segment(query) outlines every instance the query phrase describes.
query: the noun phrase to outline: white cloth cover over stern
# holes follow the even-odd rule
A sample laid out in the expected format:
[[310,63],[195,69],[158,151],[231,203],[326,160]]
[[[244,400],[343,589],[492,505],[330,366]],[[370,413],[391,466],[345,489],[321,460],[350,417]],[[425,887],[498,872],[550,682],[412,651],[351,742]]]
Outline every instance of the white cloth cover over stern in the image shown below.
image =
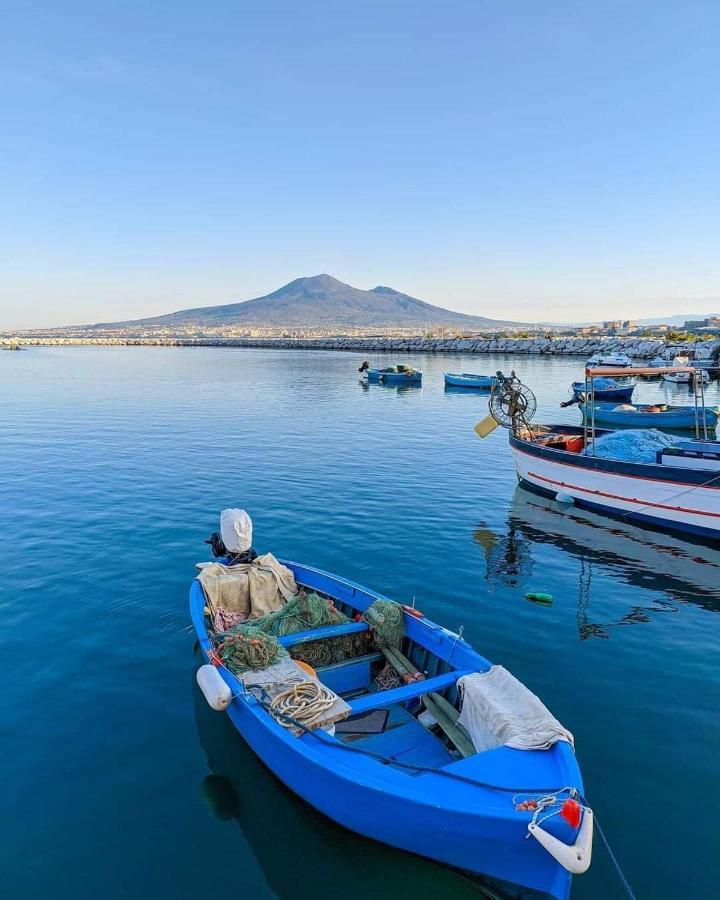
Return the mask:
[[458,720],[468,732],[478,753],[504,745],[518,749],[547,749],[556,742],[562,740],[574,745],[573,735],[555,719],[539,698],[502,666],[494,665],[487,672],[468,675],[458,679],[458,687],[462,700],[462,709]]
[[220,528],[222,541],[228,551],[235,553],[243,553],[252,547],[252,538],[253,530],[252,521],[248,513],[244,509],[231,508],[222,510],[220,517]]

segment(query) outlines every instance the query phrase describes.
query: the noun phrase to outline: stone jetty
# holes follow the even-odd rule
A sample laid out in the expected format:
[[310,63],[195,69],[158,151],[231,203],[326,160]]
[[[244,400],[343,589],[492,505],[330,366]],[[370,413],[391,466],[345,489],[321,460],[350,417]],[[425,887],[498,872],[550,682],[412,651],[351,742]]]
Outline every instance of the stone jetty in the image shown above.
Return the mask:
[[[352,337],[348,336],[305,338],[254,338],[129,335],[60,337],[23,335],[18,338],[24,346],[60,345],[141,346],[230,346],[275,349],[305,349],[367,353],[385,352],[402,353],[447,353],[480,354],[491,353],[590,356],[596,353],[622,352],[639,361],[646,360],[659,356],[670,361],[676,356],[693,350],[697,359],[717,359],[720,354],[720,340],[701,340],[679,344],[668,344],[664,340],[626,337],[556,337],[510,338],[480,337],[448,338],[401,337]],[[8,336],[0,339],[0,345],[19,340]]]

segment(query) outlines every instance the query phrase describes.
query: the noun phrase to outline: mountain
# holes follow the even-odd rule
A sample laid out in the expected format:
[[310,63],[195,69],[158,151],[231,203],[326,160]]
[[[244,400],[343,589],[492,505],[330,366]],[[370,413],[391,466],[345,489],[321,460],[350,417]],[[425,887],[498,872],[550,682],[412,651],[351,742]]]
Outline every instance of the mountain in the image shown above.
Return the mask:
[[671,315],[663,317],[637,320],[639,325],[656,325],[665,324],[676,327],[682,327],[686,321],[698,321],[716,317],[720,314],[716,313],[693,314],[687,313],[688,314]]
[[422,326],[428,324],[458,326],[468,329],[497,328],[524,324],[459,313],[430,304],[385,286],[364,290],[353,287],[325,274],[299,278],[265,296],[230,304],[190,309],[145,319],[111,323],[99,323],[89,327],[98,329],[148,327],[193,327],[254,326],[300,328],[347,326]]

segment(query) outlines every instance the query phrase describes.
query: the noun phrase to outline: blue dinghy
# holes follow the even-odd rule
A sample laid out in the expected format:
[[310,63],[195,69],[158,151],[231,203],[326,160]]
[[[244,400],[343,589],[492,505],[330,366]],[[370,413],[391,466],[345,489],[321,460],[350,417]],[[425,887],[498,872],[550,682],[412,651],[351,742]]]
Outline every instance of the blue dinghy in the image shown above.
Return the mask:
[[[626,402],[631,399],[635,388],[635,384],[622,385],[612,379],[606,378],[594,378],[594,393],[596,401],[609,401]],[[573,382],[572,387],[574,395],[578,398],[585,394],[586,388],[585,382]]]
[[446,372],[444,375],[445,384],[449,386],[471,388],[490,389],[498,382],[495,376],[482,375],[470,373],[455,374]]
[[368,382],[391,385],[396,385],[413,384],[418,385],[422,383],[422,372],[402,365],[379,369],[370,369],[366,370]]
[[[211,663],[198,669],[198,681],[211,707],[226,710],[237,730],[273,773],[303,799],[336,822],[363,835],[459,868],[534,889],[563,900],[569,896],[571,875],[586,871],[591,858],[593,813],[584,803],[582,779],[571,743],[572,738],[533,695],[500,666],[493,666],[458,635],[360,585],[310,567],[285,561],[296,581],[300,597],[311,598],[343,622],[274,637],[285,658],[268,666],[231,671],[225,649],[231,631],[214,633],[208,600],[199,581],[192,582],[189,607],[202,654]],[[500,741],[495,718],[476,715],[494,689],[489,681],[511,679],[510,695],[531,698],[532,715],[502,719],[521,729],[520,737]],[[309,689],[330,694],[332,706],[308,727],[273,704],[296,689],[299,680]],[[388,620],[399,629],[392,644],[383,629]],[[552,737],[537,748],[539,734],[550,722]],[[284,667],[295,671],[288,681],[272,674]],[[315,669],[306,674],[310,646]],[[345,712],[330,719],[336,705]],[[303,670],[296,661],[306,656]]]
[[[696,425],[703,426],[703,417],[708,429],[715,429],[720,411],[720,407],[708,407],[680,406],[661,404],[633,405],[631,409],[620,408],[614,403],[602,402],[595,404],[594,418],[597,423],[618,426],[630,426],[636,428],[666,428],[682,430],[695,429]],[[585,403],[578,404],[584,417],[590,418],[590,405]]]

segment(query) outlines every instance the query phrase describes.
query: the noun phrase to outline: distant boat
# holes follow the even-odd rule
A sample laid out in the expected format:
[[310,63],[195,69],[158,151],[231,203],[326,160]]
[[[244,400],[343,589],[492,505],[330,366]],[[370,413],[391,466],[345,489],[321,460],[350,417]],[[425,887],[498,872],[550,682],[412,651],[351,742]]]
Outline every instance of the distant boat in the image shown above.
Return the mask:
[[[634,383],[622,385],[612,379],[606,378],[594,378],[594,394],[596,401],[609,401],[626,402],[630,400],[633,394],[635,387]],[[575,398],[582,398],[585,394],[586,390],[586,386],[585,382],[573,382],[572,387]]]
[[[688,371],[680,371],[676,373],[672,372],[664,372],[661,377],[666,381],[678,384],[690,384],[693,373]],[[696,364],[687,357],[679,356],[673,360],[673,367],[683,368],[694,367]],[[706,383],[710,380],[709,373],[703,369],[698,369],[695,374],[696,378]]]
[[359,370],[367,379],[369,383],[376,383],[388,385],[409,385],[407,384],[420,385],[422,382],[422,372],[411,367],[400,364],[380,369],[370,369],[365,362]]
[[12,340],[7,343],[0,344],[3,350],[12,351],[20,351],[25,349],[20,344],[17,340]]
[[[618,426],[628,426],[636,428],[665,428],[682,430],[695,429],[696,423],[702,430],[703,412],[707,428],[712,429],[716,428],[720,407],[697,407],[697,417],[695,406],[677,406],[662,404],[653,404],[634,405],[600,402],[595,404],[594,418],[596,423]],[[585,417],[590,418],[589,403],[580,403],[579,407]]]
[[[210,706],[226,711],[236,729],[265,764],[285,785],[329,818],[357,833],[461,869],[510,882],[560,900],[570,897],[571,873],[580,874],[589,868],[594,814],[584,803],[581,772],[568,733],[521,683],[477,653],[462,637],[433,622],[416,610],[397,605],[401,627],[398,648],[368,641],[364,648],[337,661],[335,654],[307,675],[293,663],[293,656],[302,658],[302,647],[349,637],[375,639],[387,619],[372,614],[374,604],[388,604],[387,598],[350,581],[305,565],[286,562],[301,589],[317,594],[348,619],[346,624],[312,627],[277,638],[288,656],[267,667],[233,672],[223,661],[220,636],[212,630],[202,586],[194,580],[190,593],[190,613],[201,651],[208,663],[199,669],[197,680]],[[272,700],[300,682],[325,689],[325,704],[306,727],[275,709]],[[385,689],[375,683],[389,660],[406,673],[399,685]],[[498,724],[504,728],[501,740],[493,731]],[[482,690],[488,692],[486,702],[475,699]],[[420,711],[432,709],[432,723]],[[462,722],[473,716],[466,732]]]
[[495,376],[482,375],[470,373],[455,374],[446,372],[444,375],[445,384],[450,386],[459,387],[481,389],[490,389],[496,384],[497,380]]
[[630,367],[634,364],[628,355],[620,353],[616,354],[604,354],[598,353],[589,358],[586,363],[587,368],[609,367],[612,368],[625,368]]

